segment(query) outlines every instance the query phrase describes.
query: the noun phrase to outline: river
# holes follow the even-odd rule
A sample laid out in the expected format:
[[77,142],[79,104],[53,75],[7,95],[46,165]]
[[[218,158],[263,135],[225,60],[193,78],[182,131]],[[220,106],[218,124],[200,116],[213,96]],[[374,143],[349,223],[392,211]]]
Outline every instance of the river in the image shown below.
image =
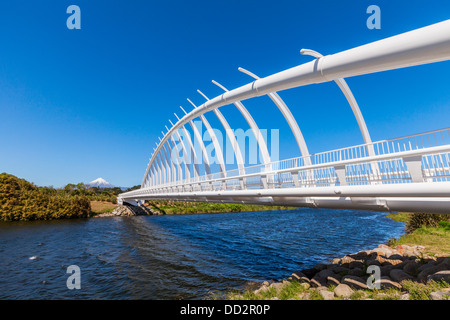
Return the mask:
[[[310,267],[318,263],[350,253],[373,248],[391,238],[402,236],[405,224],[385,218],[386,213],[363,211],[321,209],[293,209],[291,210],[212,214],[114,217],[36,222],[18,222],[0,223],[0,299],[202,299],[214,292],[221,292],[234,288],[242,288],[247,282],[287,278],[294,271]],[[68,289],[66,281],[72,275],[66,272],[69,265],[77,265],[80,269],[80,278],[81,289]]]

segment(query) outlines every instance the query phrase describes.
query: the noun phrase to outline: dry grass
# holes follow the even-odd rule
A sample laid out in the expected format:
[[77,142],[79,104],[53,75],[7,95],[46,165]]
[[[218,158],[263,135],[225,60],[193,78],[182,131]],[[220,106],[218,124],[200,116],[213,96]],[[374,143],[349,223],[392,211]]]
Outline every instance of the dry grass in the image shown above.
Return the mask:
[[398,239],[390,242],[391,246],[402,245],[402,244],[411,245],[421,245],[426,247],[428,253],[433,253],[435,254],[449,256],[450,254],[450,232],[442,228],[422,227],[417,229],[411,233],[404,235]]
[[117,205],[110,202],[102,201],[92,201],[90,202],[91,206],[91,210],[92,212],[97,214],[99,213],[103,213],[110,212],[115,209]]

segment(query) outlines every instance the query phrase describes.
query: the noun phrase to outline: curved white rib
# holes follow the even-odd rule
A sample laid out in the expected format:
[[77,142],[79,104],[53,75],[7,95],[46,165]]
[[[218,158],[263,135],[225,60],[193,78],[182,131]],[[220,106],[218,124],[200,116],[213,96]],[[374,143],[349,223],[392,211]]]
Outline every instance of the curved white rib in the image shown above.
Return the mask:
[[172,168],[173,168],[171,164],[170,159],[168,156],[167,151],[165,147],[165,145],[164,144],[162,148],[166,165],[166,181],[167,183],[171,182],[171,178],[172,176],[171,172]]
[[[302,133],[299,127],[297,122],[292,114],[290,110],[281,98],[276,92],[271,92],[267,94],[272,101],[273,101],[280,111],[284,117],[288,124],[295,138],[299,148],[301,154],[304,158],[305,165],[310,165],[311,163],[310,155],[305,141]],[[239,67],[238,70],[252,77],[257,80],[261,78],[253,73],[243,68]]]
[[200,175],[199,167],[198,164],[198,160],[194,145],[193,144],[190,133],[187,130],[183,125],[181,128],[186,139],[185,139],[188,144],[190,150],[191,150],[193,158],[192,160],[194,169],[194,176],[197,177]]
[[162,184],[166,184],[167,182],[167,172],[166,167],[163,160],[163,155],[161,151],[160,150],[159,156],[159,160],[162,170]]
[[[235,89],[218,96],[208,101],[182,118],[169,132],[164,138],[163,142],[182,125],[206,112],[222,106],[254,97],[264,95],[270,92],[279,91],[302,86],[332,81],[339,78],[345,78],[360,75],[448,60],[450,59],[450,19],[431,25],[334,54],[279,72]],[[157,154],[153,154],[144,176],[148,174],[149,169]]]
[[[245,174],[245,169],[244,164],[245,164],[237,141],[233,131],[229,125],[229,124],[226,119],[220,111],[219,109],[213,109],[213,111],[221,123],[224,128],[227,135],[231,143],[236,160],[239,171],[241,175]],[[197,90],[207,101],[210,100],[208,97],[199,90]]]
[[[192,129],[193,129],[194,135],[200,146],[202,153],[203,160],[205,172],[208,175],[212,174],[211,173],[210,164],[206,149],[206,148],[203,141],[202,136],[193,122],[190,119],[189,123]],[[182,109],[185,113],[186,114],[188,113],[183,109]],[[192,104],[192,103],[188,98],[187,100]]]
[[160,185],[164,183],[163,178],[162,168],[160,160],[160,158],[159,153],[156,158],[157,159],[156,164],[157,162],[158,172],[158,185]]
[[[251,115],[248,111],[243,105],[240,101],[236,101],[232,104],[234,104],[243,116],[249,125],[257,141],[263,160],[264,164],[268,165],[271,162],[269,154],[266,143],[261,133],[259,128]],[[216,81],[213,80],[212,82],[221,88],[226,92],[230,91]]]
[[[373,147],[371,138],[366,124],[363,116],[354,96],[347,83],[343,78],[339,78],[334,80],[334,81],[339,87],[345,96],[352,110],[357,122],[364,140],[365,144],[368,144],[368,154],[371,156],[375,155]],[[300,52],[303,55],[309,55],[319,59],[323,57],[323,55],[314,50],[308,49],[301,49]]]
[[[225,176],[226,169],[224,160],[223,155],[222,149],[215,133],[211,126],[207,120],[204,116],[205,115],[201,115],[200,118],[204,125],[213,143],[214,148],[216,152],[216,157],[218,161],[219,166],[223,176]],[[188,100],[193,106],[195,110],[198,107],[188,99]],[[206,154],[206,150],[205,148],[205,152]]]
[[[191,177],[189,162],[189,158],[184,144],[182,141],[181,137],[178,132],[178,129],[174,131],[174,133],[179,142],[179,144],[181,147],[184,160],[185,174],[185,179],[190,179]],[[175,147],[176,149],[176,142],[173,136],[170,136]],[[174,127],[173,123],[169,120],[169,121],[172,125],[171,131]]]
[[[174,139],[172,138],[174,137],[171,137],[167,140],[170,141],[171,149],[170,147],[171,157],[172,157],[172,155],[175,149],[175,153],[177,160],[178,175],[179,176],[175,177],[174,181],[178,180],[182,180],[183,178],[182,161],[182,160],[179,155],[179,150],[178,150]],[[173,159],[171,158],[171,160],[173,163]]]
[[[171,169],[171,174],[169,178],[169,181],[172,182],[176,181],[176,169],[175,164],[171,157],[172,156],[171,152],[171,148],[169,142],[167,141],[163,146],[164,149],[166,149],[166,153],[167,160],[170,165]],[[165,136],[164,132],[160,131],[163,133],[163,137]]]
[[[184,126],[179,127],[181,128],[186,140],[184,143],[188,143],[191,154],[193,158],[194,176],[194,177],[198,177],[200,174],[199,168],[198,165],[198,160],[194,146],[192,142],[191,136],[187,130]],[[178,120],[180,121],[179,117],[174,113]],[[184,111],[182,107],[180,107],[183,111]]]

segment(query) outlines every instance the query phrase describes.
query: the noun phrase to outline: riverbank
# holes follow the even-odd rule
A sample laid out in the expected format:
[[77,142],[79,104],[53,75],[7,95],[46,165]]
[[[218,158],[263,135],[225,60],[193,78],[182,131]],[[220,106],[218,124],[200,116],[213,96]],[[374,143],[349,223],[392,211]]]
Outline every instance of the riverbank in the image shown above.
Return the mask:
[[264,211],[277,210],[292,209],[292,207],[280,206],[257,205],[245,204],[222,203],[200,202],[174,201],[152,201],[146,203],[145,206],[160,212],[162,214],[189,214],[212,213],[235,212],[243,212]]
[[[279,281],[265,281],[256,288],[249,288],[242,292],[230,292],[221,297],[217,296],[212,298],[255,300],[274,300],[283,299],[308,300],[450,300],[450,229],[447,223],[441,223],[437,228],[423,225],[397,239],[392,239],[386,244],[380,244],[377,248],[358,252],[334,259],[328,263],[319,264],[311,268],[293,272],[290,278]],[[409,223],[415,215],[409,213],[390,214],[388,218]],[[371,268],[379,268],[379,281],[374,283],[371,277]],[[371,289],[370,285],[380,285]]]
[[91,217],[127,216],[140,215],[177,215],[196,214],[213,213],[236,212],[242,212],[265,211],[291,209],[291,207],[273,206],[258,205],[238,204],[216,203],[188,202],[182,201],[157,201],[147,202],[142,206],[138,207],[132,206],[116,205],[108,202],[96,201],[91,201]]

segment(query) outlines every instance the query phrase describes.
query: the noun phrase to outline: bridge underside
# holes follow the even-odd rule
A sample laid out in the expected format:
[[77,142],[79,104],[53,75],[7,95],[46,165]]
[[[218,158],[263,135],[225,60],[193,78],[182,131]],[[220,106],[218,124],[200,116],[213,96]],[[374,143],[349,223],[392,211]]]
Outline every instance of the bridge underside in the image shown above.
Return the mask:
[[190,192],[182,194],[150,194],[135,195],[133,199],[124,199],[123,201],[136,204],[143,201],[165,200],[222,203],[251,204],[298,207],[348,209],[357,210],[418,212],[429,213],[450,213],[450,182],[439,182],[431,188],[429,184],[419,184],[391,185],[386,189],[384,185],[374,186],[360,186],[334,187],[314,188],[300,188],[268,189],[239,191],[207,192]]

